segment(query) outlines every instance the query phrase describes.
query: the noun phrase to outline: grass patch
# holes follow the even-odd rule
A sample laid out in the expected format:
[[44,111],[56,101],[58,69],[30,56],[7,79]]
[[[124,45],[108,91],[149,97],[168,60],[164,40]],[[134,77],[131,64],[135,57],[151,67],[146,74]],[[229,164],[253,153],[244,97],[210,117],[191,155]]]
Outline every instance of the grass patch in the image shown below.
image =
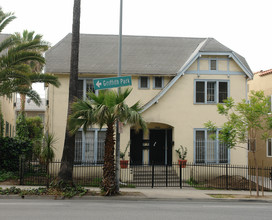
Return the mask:
[[120,188],[136,188],[136,186],[132,184],[120,184]]
[[209,194],[211,197],[216,198],[235,198],[235,196],[234,195],[226,194]]

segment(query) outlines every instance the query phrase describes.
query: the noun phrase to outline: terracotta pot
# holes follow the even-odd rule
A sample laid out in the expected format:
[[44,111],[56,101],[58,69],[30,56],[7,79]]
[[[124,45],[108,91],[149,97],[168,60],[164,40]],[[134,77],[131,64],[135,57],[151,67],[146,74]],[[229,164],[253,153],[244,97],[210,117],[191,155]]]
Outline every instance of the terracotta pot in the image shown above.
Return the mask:
[[123,168],[127,168],[128,166],[128,160],[120,160],[120,167]]
[[179,166],[180,164],[182,168],[186,168],[186,166],[187,160],[178,160]]

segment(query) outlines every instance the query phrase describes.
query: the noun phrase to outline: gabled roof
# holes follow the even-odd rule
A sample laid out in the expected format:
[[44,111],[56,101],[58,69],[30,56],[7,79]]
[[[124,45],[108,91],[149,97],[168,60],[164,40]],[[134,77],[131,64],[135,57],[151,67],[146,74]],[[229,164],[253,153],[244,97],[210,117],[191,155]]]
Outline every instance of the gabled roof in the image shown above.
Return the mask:
[[[41,98],[41,104],[42,105],[38,106],[32,101],[28,98],[27,97],[25,104],[25,111],[36,111],[34,112],[38,111],[45,112],[46,108],[46,103],[44,102],[46,102],[45,98]],[[21,102],[20,98],[17,98],[16,105],[16,111],[20,111],[21,109]]]
[[[153,74],[176,75],[182,65],[205,38],[191,38],[169,37],[158,37],[136,36],[123,36],[122,41],[122,74]],[[103,35],[81,34],[80,37],[79,72],[84,73],[111,74],[118,74],[118,44],[119,40],[118,35]],[[46,53],[46,72],[59,73],[68,73],[70,65],[71,34],[68,34],[65,38],[47,52]]]
[[[123,36],[122,45],[122,74],[137,74],[176,75],[194,52],[207,53],[231,53],[239,59],[249,72],[251,71],[245,59],[241,56],[212,38],[197,38],[175,37],[136,36]],[[118,74],[118,51],[119,35],[106,35],[80,34],[80,41],[79,66],[79,73],[112,74]],[[58,43],[46,52],[46,67],[45,71],[48,73],[70,73],[71,34],[69,34]],[[196,48],[205,41],[205,43],[197,52]]]
[[[144,106],[143,111],[147,109],[160,99],[184,73],[197,58],[203,55],[223,55],[231,57],[241,68],[249,78],[253,78],[253,74],[245,59],[240,55],[212,38],[193,38],[171,37],[134,36],[123,36],[122,45],[122,74],[155,75],[171,75],[175,76],[154,98]],[[118,51],[119,35],[103,35],[81,34],[80,39],[79,66],[79,73],[110,74],[118,74]],[[45,72],[50,73],[70,73],[71,35],[70,33],[66,37],[48,51],[45,56],[46,60],[46,67]]]

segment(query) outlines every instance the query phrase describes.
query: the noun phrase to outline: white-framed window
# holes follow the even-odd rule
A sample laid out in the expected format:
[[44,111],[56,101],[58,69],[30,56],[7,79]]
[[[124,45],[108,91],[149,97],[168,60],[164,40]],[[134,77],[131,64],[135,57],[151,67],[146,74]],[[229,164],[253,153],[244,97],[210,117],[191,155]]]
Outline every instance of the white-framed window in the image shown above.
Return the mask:
[[100,164],[104,162],[104,148],[106,133],[106,129],[92,129],[90,130],[89,130],[85,133],[81,130],[78,131],[75,136],[75,162],[76,164],[89,163],[93,163]]
[[85,79],[79,79],[77,83],[78,88],[77,93],[78,98],[82,98],[85,99],[86,97],[86,93],[90,91],[91,91],[95,93],[97,92],[94,90],[93,79],[87,78]]
[[5,132],[5,136],[9,136],[9,122],[6,121],[6,127]]
[[211,59],[210,62],[210,70],[217,70],[217,60],[213,59]]
[[269,106],[269,112],[272,113],[272,95],[270,95],[269,98],[269,103],[270,101]]
[[142,89],[149,89],[149,77],[145,76],[141,76],[140,78],[139,76],[139,88]]
[[272,138],[268,138],[270,139],[267,139],[267,157],[272,157]]
[[225,80],[195,80],[194,91],[194,103],[199,104],[210,104],[223,103],[223,101],[229,97],[229,81]]
[[154,76],[156,77],[153,77],[153,88],[156,89],[162,89],[164,85],[164,82],[163,77],[158,76]]
[[[218,135],[220,131],[218,129],[215,133],[210,132],[206,129],[194,129],[194,162],[197,163],[212,163],[216,164],[229,163],[229,150],[226,145],[218,140]],[[211,135],[215,135],[216,139],[211,138]]]

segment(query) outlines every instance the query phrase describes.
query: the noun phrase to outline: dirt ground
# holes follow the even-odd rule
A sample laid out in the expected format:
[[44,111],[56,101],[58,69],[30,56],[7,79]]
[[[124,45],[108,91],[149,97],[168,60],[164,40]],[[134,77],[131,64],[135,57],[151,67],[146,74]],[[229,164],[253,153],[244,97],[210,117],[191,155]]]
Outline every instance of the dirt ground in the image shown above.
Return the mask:
[[214,198],[221,198],[238,199],[272,199],[272,196],[268,195],[266,195],[262,196],[262,192],[260,192],[260,196],[258,197],[255,195],[250,195],[234,194],[207,194]]
[[[251,181],[241,176],[236,175],[232,176],[228,176],[223,175],[207,181],[208,180],[201,181],[200,183],[202,187],[213,188],[218,188],[218,184],[219,185],[223,188],[221,189],[226,189],[226,188],[234,190],[255,190],[256,188],[256,183],[253,181]],[[259,183],[259,188],[260,192],[262,189],[262,185],[260,185],[262,183]],[[264,191],[272,191],[267,188],[264,187]]]

